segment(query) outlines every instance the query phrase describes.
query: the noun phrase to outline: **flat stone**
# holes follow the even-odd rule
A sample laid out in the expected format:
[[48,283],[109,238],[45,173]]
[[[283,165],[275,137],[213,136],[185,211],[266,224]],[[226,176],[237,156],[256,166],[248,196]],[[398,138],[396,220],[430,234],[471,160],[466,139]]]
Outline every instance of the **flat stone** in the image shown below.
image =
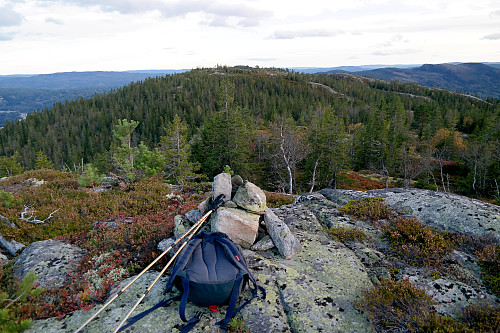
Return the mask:
[[211,230],[213,231],[222,232],[228,235],[231,240],[245,248],[249,248],[254,244],[258,231],[260,215],[250,213],[240,209],[221,207],[211,215]]
[[231,200],[231,192],[232,188],[231,181],[231,175],[228,173],[221,173],[214,177],[214,179],[212,185],[212,198],[215,199],[221,194],[225,195],[224,196],[223,201]]
[[287,259],[291,259],[295,255],[301,250],[301,245],[297,238],[293,235],[288,226],[280,219],[276,215],[272,210],[268,208],[265,212],[264,216],[264,220],[269,234],[277,248],[279,252],[283,257]]

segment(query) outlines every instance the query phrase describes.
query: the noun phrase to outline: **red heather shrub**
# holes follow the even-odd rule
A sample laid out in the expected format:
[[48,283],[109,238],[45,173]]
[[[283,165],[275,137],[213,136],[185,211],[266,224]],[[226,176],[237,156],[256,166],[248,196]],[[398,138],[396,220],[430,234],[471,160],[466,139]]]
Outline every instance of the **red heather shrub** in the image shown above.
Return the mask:
[[420,221],[415,218],[409,219],[401,217],[395,219],[391,220],[389,224],[383,227],[383,237],[391,243],[392,248],[398,257],[408,261],[413,264],[420,265],[438,265],[442,263],[442,257],[453,250],[452,244],[439,232],[425,225]]

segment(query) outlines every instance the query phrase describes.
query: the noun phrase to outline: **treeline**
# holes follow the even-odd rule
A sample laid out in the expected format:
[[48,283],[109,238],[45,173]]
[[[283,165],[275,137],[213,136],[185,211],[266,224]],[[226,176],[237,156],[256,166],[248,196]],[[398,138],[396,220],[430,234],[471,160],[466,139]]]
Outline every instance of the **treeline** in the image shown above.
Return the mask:
[[[138,124],[130,134],[130,146],[161,152],[171,135],[175,115],[179,117],[176,126],[185,127],[182,138],[189,153],[181,155],[202,168],[198,171],[211,178],[226,166],[268,189],[293,192],[328,186],[335,187],[342,171],[368,169],[389,177],[397,178],[400,186],[412,185],[499,199],[500,163],[500,104],[498,100],[483,101],[442,90],[395,82],[390,83],[343,74],[306,75],[283,70],[219,67],[215,69],[200,69],[181,74],[149,79],[91,98],[56,104],[28,115],[24,121],[10,122],[0,131],[0,164],[18,163],[26,169],[35,168],[38,154],[42,151],[58,168],[73,169],[82,163],[91,163],[102,173],[117,167],[113,156],[119,143],[113,133],[120,120],[134,121]],[[9,168],[0,166],[0,173],[8,173]]]

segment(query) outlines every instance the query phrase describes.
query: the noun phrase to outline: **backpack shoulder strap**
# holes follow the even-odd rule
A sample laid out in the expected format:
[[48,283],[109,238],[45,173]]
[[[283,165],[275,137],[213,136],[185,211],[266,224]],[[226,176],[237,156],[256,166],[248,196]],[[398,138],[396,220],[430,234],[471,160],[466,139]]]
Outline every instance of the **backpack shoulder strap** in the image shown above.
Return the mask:
[[199,245],[202,241],[202,239],[195,236],[195,238],[191,239],[186,246],[182,251],[179,256],[176,260],[173,270],[165,287],[165,293],[171,291],[175,278],[180,275],[183,275],[183,271],[189,262],[192,255],[194,251]]

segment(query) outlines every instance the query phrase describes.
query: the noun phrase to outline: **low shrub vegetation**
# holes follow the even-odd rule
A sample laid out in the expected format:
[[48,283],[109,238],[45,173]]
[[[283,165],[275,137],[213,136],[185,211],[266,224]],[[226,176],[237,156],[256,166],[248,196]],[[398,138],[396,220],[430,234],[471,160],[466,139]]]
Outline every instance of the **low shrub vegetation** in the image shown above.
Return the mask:
[[296,197],[295,195],[289,195],[281,193],[264,191],[264,192],[266,196],[266,203],[267,207],[271,208],[278,207],[285,205],[292,204],[294,201]]
[[411,264],[420,265],[438,265],[442,263],[443,256],[447,254],[453,250],[453,244],[449,241],[439,232],[425,225],[420,221],[415,218],[409,219],[400,217],[391,220],[388,224],[383,226],[383,238],[389,241],[395,254],[400,258]]
[[500,245],[491,244],[487,246],[481,251],[477,252],[476,254],[479,260],[479,263],[482,269],[482,277],[487,283],[490,289],[500,298]]
[[340,208],[340,210],[343,214],[347,214],[365,220],[372,221],[391,218],[394,214],[393,210],[388,207],[385,202],[382,198],[372,197],[368,197],[360,200],[352,200],[347,203]]
[[354,241],[359,241],[367,238],[368,237],[366,233],[362,230],[358,228],[341,226],[342,227],[336,227],[327,229],[327,231],[333,239],[343,242]]
[[[175,192],[175,196],[168,196],[172,190],[163,183],[160,177],[154,177],[141,180],[130,185],[127,191],[111,190],[99,193],[78,184],[78,175],[52,170],[37,170],[27,172],[0,182],[0,189],[5,192],[3,201],[9,203],[0,205],[0,214],[10,221],[15,221],[19,228],[13,227],[6,223],[0,224],[0,231],[6,239],[14,239],[26,245],[35,241],[54,238],[77,245],[87,250],[87,254],[69,283],[61,287],[49,290],[29,296],[26,302],[15,302],[2,314],[6,327],[12,327],[2,331],[15,331],[28,325],[27,319],[38,319],[52,317],[62,317],[67,313],[80,308],[91,308],[96,304],[105,300],[113,284],[140,271],[150,263],[160,252],[157,248],[158,242],[172,235],[175,215],[182,214],[195,208],[200,201],[188,199],[189,194],[182,190]],[[8,267],[3,267],[0,276],[0,292],[6,292],[10,297],[18,292],[19,286]],[[26,206],[31,208],[35,217],[41,220],[46,219],[52,212],[52,217],[42,224],[34,224],[19,220],[20,214]],[[166,259],[157,263],[158,267],[165,264]]]
[[424,290],[418,288],[411,284],[407,279],[399,281],[392,279],[382,279],[381,284],[363,293],[363,299],[359,305],[366,310],[377,332],[414,332],[437,333],[479,333],[500,332],[500,308],[486,303],[480,303],[468,305],[461,316],[457,318],[453,318],[437,314],[433,308],[434,302],[431,297],[426,294]]

